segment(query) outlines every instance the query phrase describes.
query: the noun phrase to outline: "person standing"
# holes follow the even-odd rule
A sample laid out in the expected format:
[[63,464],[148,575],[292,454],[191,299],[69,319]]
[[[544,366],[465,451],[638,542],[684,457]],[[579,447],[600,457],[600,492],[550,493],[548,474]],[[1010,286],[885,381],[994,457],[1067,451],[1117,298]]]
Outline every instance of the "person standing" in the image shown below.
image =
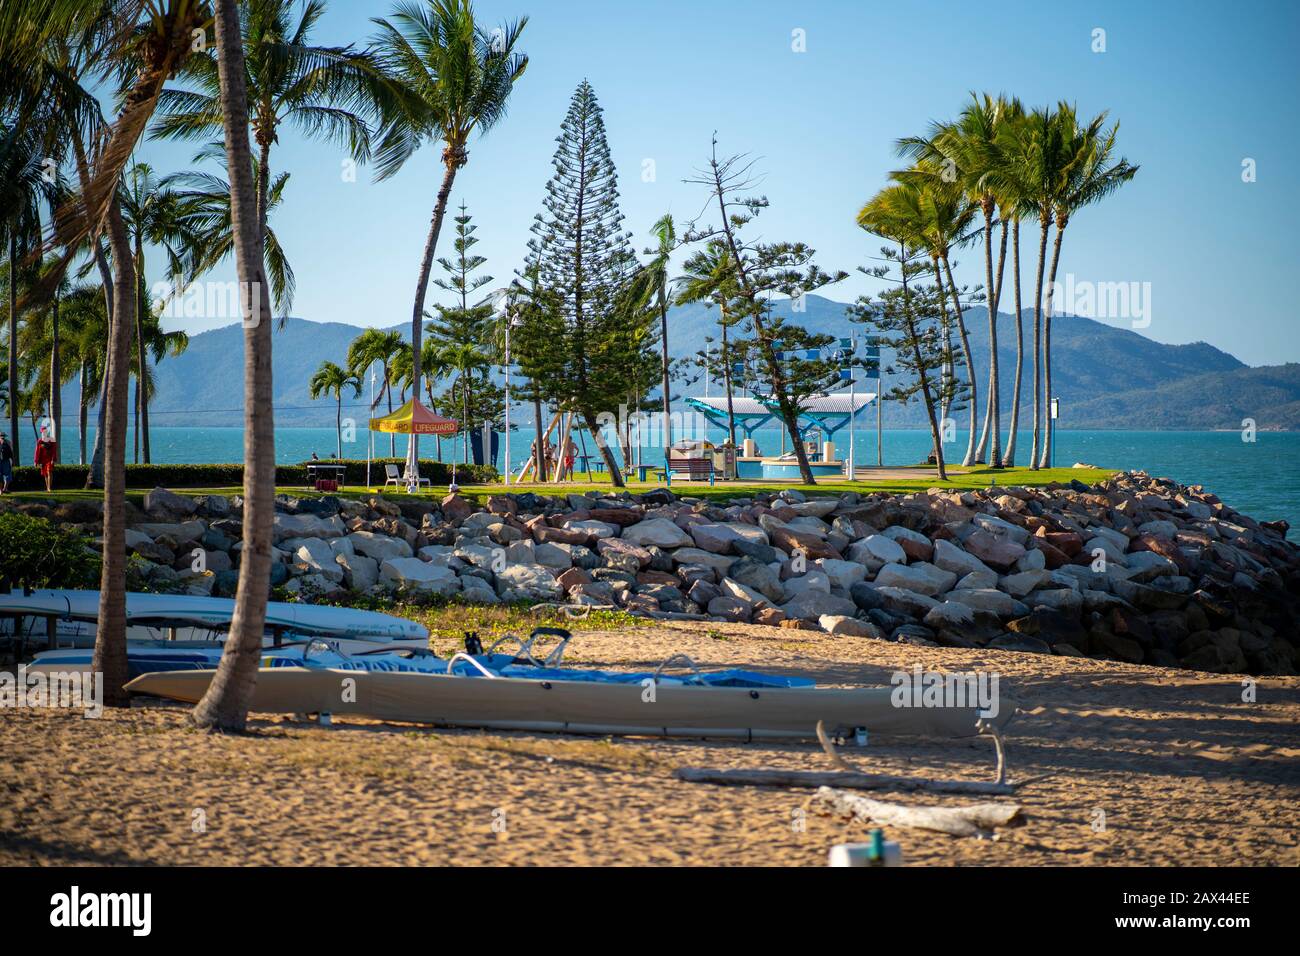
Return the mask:
[[8,493],[12,479],[12,473],[14,456],[13,448],[6,433],[0,433],[0,494]]
[[45,483],[46,491],[52,493],[54,463],[56,459],[57,446],[55,441],[47,436],[47,433],[42,433],[36,444],[34,459],[34,464],[39,468]]

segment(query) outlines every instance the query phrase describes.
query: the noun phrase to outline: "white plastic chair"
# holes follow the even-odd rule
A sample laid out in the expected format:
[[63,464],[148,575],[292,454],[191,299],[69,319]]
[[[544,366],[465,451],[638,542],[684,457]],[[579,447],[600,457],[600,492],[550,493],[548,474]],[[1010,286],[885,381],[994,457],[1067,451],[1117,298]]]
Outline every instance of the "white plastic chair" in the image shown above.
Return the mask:
[[386,479],[384,484],[386,488],[390,484],[401,488],[404,484],[401,475],[396,464],[385,464],[385,469]]

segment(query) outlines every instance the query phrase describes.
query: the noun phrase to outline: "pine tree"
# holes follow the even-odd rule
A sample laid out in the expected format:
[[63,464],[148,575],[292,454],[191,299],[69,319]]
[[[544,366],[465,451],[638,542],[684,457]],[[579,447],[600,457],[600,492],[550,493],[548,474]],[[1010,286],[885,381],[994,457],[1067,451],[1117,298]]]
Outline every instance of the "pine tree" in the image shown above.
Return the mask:
[[[459,214],[455,219],[454,259],[439,258],[438,263],[447,276],[433,281],[438,287],[451,293],[456,300],[452,306],[437,306],[439,318],[426,327],[435,342],[443,365],[456,372],[456,380],[442,400],[446,413],[460,418],[464,436],[463,461],[469,462],[470,434],[486,420],[496,421],[503,413],[502,393],[489,390],[479,399],[475,393],[489,382],[488,366],[493,357],[492,328],[494,309],[489,298],[471,305],[471,295],[494,278],[486,274],[473,275],[485,265],[487,259],[471,252],[479,240],[474,235],[476,228],[462,201]],[[452,408],[447,398],[458,398],[458,405]]]
[[619,209],[616,171],[610,155],[601,109],[590,85],[585,79],[574,93],[560,132],[553,161],[555,173],[545,189],[544,212],[536,215],[529,244],[531,262],[536,264],[535,302],[518,334],[518,363],[546,401],[557,410],[575,412],[596,441],[615,485],[622,488],[622,477],[600,427],[617,418],[618,408],[647,380],[646,364],[652,362],[654,310],[635,307],[625,288],[637,262]]

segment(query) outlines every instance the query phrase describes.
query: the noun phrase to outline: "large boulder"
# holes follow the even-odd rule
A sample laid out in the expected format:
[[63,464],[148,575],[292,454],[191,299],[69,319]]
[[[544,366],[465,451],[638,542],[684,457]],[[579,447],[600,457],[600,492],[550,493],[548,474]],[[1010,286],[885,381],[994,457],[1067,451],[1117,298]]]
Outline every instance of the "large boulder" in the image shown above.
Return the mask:
[[799,594],[781,606],[787,617],[810,621],[817,621],[824,615],[853,616],[857,609],[853,601],[814,590],[809,590]]
[[379,563],[373,559],[359,554],[337,554],[335,560],[343,571],[343,580],[345,585],[352,590],[362,592],[366,591],[377,584],[379,579]]
[[539,564],[532,565],[513,565],[497,573],[496,578],[497,593],[503,600],[510,601],[526,600],[545,601],[555,600],[561,596],[560,585],[550,570]]
[[178,494],[161,487],[156,487],[151,491],[145,494],[143,501],[144,511],[151,516],[164,519],[175,517],[182,517],[194,514],[198,507],[198,502],[192,497]]
[[937,595],[952,589],[957,579],[956,574],[935,565],[921,562],[911,565],[887,564],[877,573],[874,582],[878,587],[898,587],[929,596]]
[[871,535],[851,545],[850,555],[852,559],[874,570],[883,565],[892,563],[905,564],[909,558],[905,550],[895,539],[881,535]]
[[831,559],[819,559],[816,564],[827,576],[832,587],[848,592],[853,585],[864,580],[867,572],[866,568],[858,562]]
[[386,561],[392,559],[409,558],[413,556],[413,549],[405,540],[359,529],[347,535],[355,552],[374,559],[382,564]]
[[347,527],[337,515],[327,517],[311,514],[294,514],[276,513],[273,520],[273,538],[275,542],[291,538],[306,538],[310,537],[321,538],[338,537],[347,534]]
[[1000,617],[1020,616],[1029,613],[1027,605],[996,589],[956,589],[945,595],[947,601],[961,603],[973,609],[990,612]]
[[1026,550],[1022,545],[1006,537],[983,530],[977,530],[963,541],[964,550],[990,567],[1003,572],[1010,571],[1025,554]]
[[818,620],[819,625],[829,633],[836,636],[866,637],[883,640],[886,636],[881,629],[874,624],[846,615],[824,614]]
[[318,574],[336,585],[344,580],[344,571],[337,563],[335,553],[323,539],[315,538],[302,539],[294,554],[294,563],[304,573]]
[[935,540],[933,564],[943,570],[951,572],[956,575],[963,575],[975,572],[987,572],[992,571],[985,563],[952,542],[945,539]]
[[459,592],[461,587],[458,577],[450,568],[438,566],[415,557],[395,557],[383,561],[380,566],[380,579],[386,584],[415,591],[446,596]]
[[[904,588],[889,586],[873,586],[873,592],[880,601],[880,609],[895,615],[913,618],[920,618],[940,603],[933,598]],[[860,597],[860,590],[867,585],[860,585],[854,588],[855,601],[860,605],[865,593]]]
[[629,526],[623,530],[622,539],[633,544],[646,546],[651,545],[663,548],[675,548],[692,545],[695,543],[690,535],[671,521],[663,518],[651,518],[634,525]]
[[786,589],[783,585],[778,572],[768,565],[747,557],[742,557],[732,563],[726,573],[731,579],[759,592],[773,602],[778,603],[784,600]]
[[731,553],[734,541],[739,537],[736,532],[723,523],[702,522],[693,524],[687,529],[696,546],[706,551],[721,555]]
[[739,599],[746,602],[755,608],[771,606],[773,602],[760,592],[730,577],[724,577],[720,583],[720,591],[722,595]]

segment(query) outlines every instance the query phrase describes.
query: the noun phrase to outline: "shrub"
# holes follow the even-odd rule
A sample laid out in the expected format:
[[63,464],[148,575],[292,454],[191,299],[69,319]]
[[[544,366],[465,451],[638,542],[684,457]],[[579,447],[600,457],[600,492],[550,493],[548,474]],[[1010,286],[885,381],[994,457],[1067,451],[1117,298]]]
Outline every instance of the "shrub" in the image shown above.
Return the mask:
[[100,560],[89,539],[79,532],[61,527],[46,519],[34,517],[18,512],[0,512],[0,579],[14,586],[25,585],[35,588],[72,588],[97,587],[100,575]]
[[[244,465],[238,463],[218,464],[126,464],[126,483],[128,488],[147,489],[161,486],[169,489],[242,486]],[[84,487],[89,470],[88,466],[71,464],[55,466],[54,486],[57,491]],[[499,481],[500,475],[494,467],[485,465],[456,465],[457,482],[464,484],[488,484]],[[421,476],[429,479],[434,486],[446,486],[451,482],[452,464],[423,459],[419,462]],[[13,491],[38,491],[44,488],[43,480],[35,467],[24,466],[14,469]],[[290,486],[307,484],[307,463],[276,466],[276,484]],[[346,466],[345,483],[358,486],[365,481],[367,462],[363,459],[329,460]],[[371,478],[374,487],[383,485],[385,464],[396,464],[400,470],[404,465],[404,458],[372,459]]]

